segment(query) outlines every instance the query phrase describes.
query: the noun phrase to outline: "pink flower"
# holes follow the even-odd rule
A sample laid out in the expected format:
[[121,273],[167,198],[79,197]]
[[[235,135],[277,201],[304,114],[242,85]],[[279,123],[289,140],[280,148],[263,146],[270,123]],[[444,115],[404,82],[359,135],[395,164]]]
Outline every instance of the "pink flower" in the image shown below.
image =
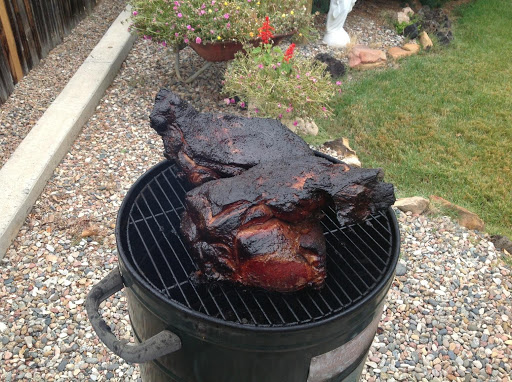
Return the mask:
[[265,67],[261,64],[260,64],[257,66],[261,69],[262,69]]
[[311,80],[315,83],[318,81],[316,80],[318,79],[314,78]]
[[278,117],[281,119],[283,117],[282,113],[281,115],[280,113]]
[[292,108],[288,108],[287,107],[286,112],[290,113],[288,112],[291,112]]
[[231,102],[229,98],[225,98],[223,101],[227,104],[225,105],[230,105]]
[[137,16],[138,14],[138,12],[137,11],[133,11],[132,15],[133,13],[133,16]]
[[281,106],[281,104],[279,102],[277,106],[280,108]]
[[162,46],[166,47],[167,45],[166,41],[162,41],[161,45],[162,43]]
[[294,126],[297,126],[298,124],[297,120],[296,122],[295,120],[293,123]]
[[192,29],[191,25],[187,25],[187,29],[189,30]]
[[297,74],[296,77],[298,80],[300,77],[300,75]]
[[323,106],[322,109],[324,112],[327,110],[325,106]]
[[227,22],[226,27],[228,30],[231,26],[231,24],[229,23],[228,24]]
[[260,110],[256,108],[254,109],[255,113],[258,113],[259,111]]
[[202,15],[206,14],[206,11],[202,10],[200,11],[200,15]]
[[200,44],[202,41],[200,37],[196,37],[195,43],[196,42],[198,44]]
[[185,38],[184,41],[185,43],[189,43],[189,39],[187,38]]
[[180,18],[183,16],[182,13],[178,13],[177,15],[179,19]]
[[336,81],[336,85],[340,86],[342,84],[341,81]]
[[179,37],[179,33],[176,32],[175,35],[175,37]]
[[244,108],[246,104],[244,104],[246,103],[242,101],[240,104],[240,107],[243,108]]
[[215,5],[216,1],[214,0],[212,0],[211,3],[211,5]]
[[230,103],[232,104],[236,103],[235,99],[230,99]]
[[227,13],[225,14],[224,15],[223,17],[226,19],[229,19],[229,14]]

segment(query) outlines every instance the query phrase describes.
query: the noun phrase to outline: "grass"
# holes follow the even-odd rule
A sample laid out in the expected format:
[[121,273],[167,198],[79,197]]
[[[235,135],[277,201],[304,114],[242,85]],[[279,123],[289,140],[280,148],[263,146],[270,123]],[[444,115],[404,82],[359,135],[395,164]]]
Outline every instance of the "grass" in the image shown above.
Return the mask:
[[512,23],[512,8],[509,0],[476,0],[457,9],[457,21],[454,26],[455,41],[448,47],[405,59],[398,69],[354,73],[354,80],[344,83],[344,94],[334,103],[335,117],[318,123],[322,132],[309,142],[316,143],[342,136],[348,137],[366,167],[384,167],[388,181],[395,183],[398,197],[435,194],[477,213],[486,223],[487,232],[512,236]]

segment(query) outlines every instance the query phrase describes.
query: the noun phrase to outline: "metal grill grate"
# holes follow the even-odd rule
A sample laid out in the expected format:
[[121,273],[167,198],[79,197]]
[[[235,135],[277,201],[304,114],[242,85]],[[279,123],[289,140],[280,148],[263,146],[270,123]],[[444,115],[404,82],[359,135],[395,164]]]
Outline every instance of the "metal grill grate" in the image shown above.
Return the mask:
[[198,268],[180,236],[179,229],[184,196],[190,187],[176,176],[176,169],[170,161],[158,172],[139,185],[140,190],[131,203],[125,207],[129,210],[125,227],[126,239],[122,245],[127,259],[135,270],[150,287],[159,292],[164,299],[206,315],[244,325],[270,327],[292,326],[326,319],[342,312],[367,296],[382,280],[391,266],[394,248],[393,241],[396,237],[388,213],[380,213],[369,218],[365,223],[339,228],[334,209],[328,209],[322,222],[327,246],[327,276],[325,286],[321,291],[305,290],[290,294],[272,293],[252,288],[245,288],[224,283],[196,284],[192,276]]

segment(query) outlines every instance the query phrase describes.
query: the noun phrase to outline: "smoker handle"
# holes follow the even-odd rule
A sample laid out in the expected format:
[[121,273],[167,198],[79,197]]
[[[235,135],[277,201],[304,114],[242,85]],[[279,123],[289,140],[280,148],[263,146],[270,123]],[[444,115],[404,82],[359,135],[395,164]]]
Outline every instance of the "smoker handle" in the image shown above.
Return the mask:
[[89,319],[93,328],[103,343],[112,351],[121,358],[130,363],[141,363],[148,362],[181,349],[181,341],[179,337],[173,333],[167,330],[162,331],[152,337],[137,345],[128,345],[127,340],[120,340],[112,333],[110,328],[102,318],[99,313],[99,305],[110,296],[124,288],[122,279],[118,268],[117,267],[91,289],[85,301],[85,305]]

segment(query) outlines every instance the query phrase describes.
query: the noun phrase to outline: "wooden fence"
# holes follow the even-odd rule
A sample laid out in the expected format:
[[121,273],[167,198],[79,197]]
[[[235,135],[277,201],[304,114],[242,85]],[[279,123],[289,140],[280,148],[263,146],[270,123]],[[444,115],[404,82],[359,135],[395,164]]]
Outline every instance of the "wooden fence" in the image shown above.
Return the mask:
[[97,0],[0,0],[0,104],[4,102],[14,89],[14,85],[46,56],[51,49],[58,45],[76,24],[91,11]]

